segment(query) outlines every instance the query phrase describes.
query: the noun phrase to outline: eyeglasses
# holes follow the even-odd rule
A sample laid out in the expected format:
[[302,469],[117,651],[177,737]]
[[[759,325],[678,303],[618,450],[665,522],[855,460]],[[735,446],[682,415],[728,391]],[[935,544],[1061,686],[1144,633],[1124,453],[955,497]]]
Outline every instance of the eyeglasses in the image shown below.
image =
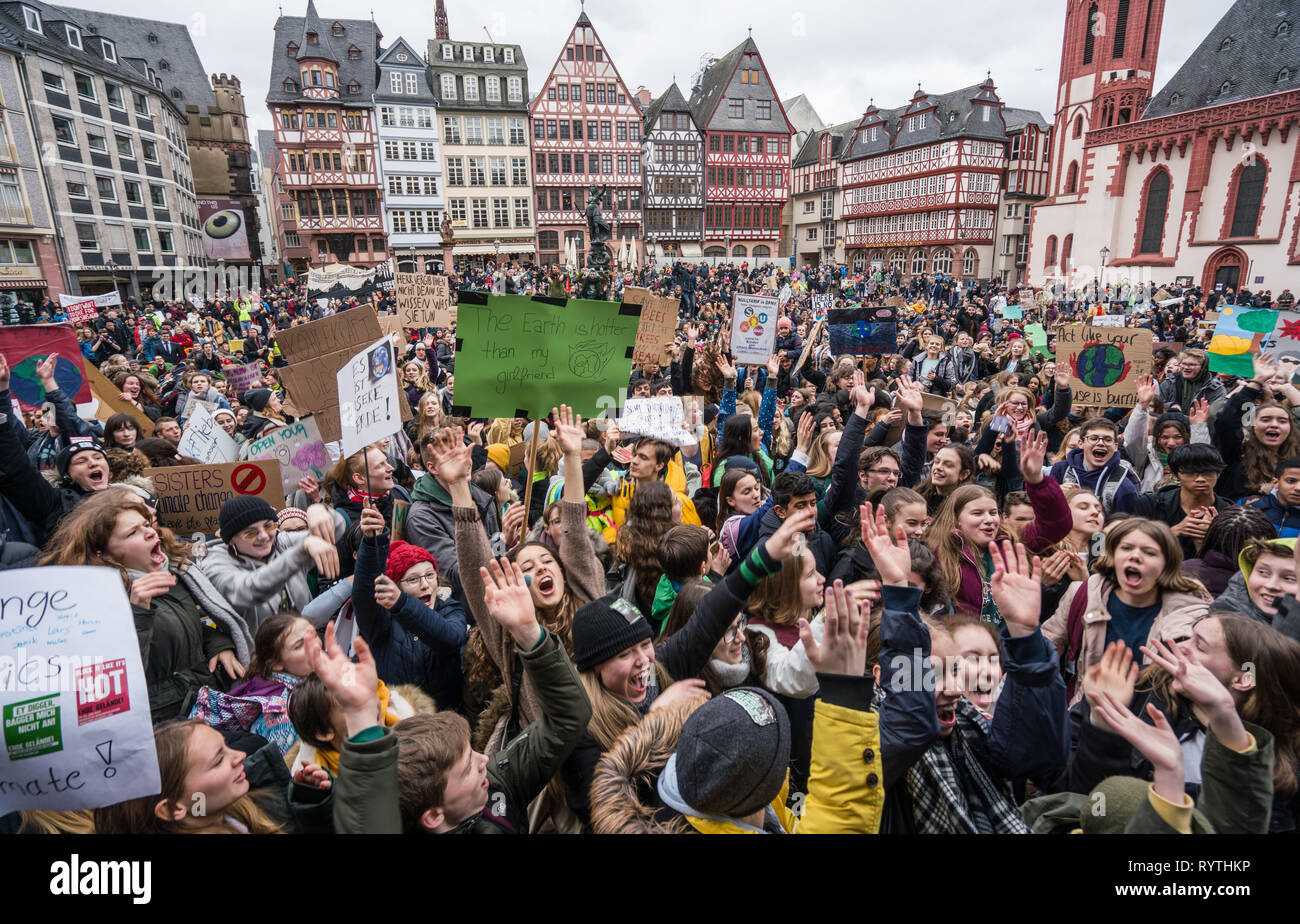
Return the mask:
[[1111,436],[1088,436],[1082,442],[1100,446],[1115,445],[1117,440]]
[[884,477],[892,477],[896,479],[900,476],[899,470],[890,468],[874,468],[868,470],[868,474]]
[[255,541],[264,530],[269,537],[274,537],[278,531],[279,525],[274,523],[269,523],[247,529],[240,533],[240,538],[249,541]]
[[437,585],[438,576],[436,572],[430,572],[419,575],[402,579],[399,583],[405,586],[414,587],[427,584],[433,586]]
[[747,618],[741,618],[736,625],[728,628],[723,636],[726,643],[732,643],[742,636],[747,626]]

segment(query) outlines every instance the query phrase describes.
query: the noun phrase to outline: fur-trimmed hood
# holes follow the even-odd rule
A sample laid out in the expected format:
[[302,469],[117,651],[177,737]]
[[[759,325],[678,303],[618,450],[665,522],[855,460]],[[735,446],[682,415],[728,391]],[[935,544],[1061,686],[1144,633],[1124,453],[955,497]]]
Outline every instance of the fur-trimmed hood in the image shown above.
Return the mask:
[[687,833],[693,829],[679,816],[665,819],[650,802],[659,773],[676,749],[682,725],[701,703],[686,703],[652,712],[622,734],[598,762],[592,780],[590,800],[592,829],[597,834],[660,834]]

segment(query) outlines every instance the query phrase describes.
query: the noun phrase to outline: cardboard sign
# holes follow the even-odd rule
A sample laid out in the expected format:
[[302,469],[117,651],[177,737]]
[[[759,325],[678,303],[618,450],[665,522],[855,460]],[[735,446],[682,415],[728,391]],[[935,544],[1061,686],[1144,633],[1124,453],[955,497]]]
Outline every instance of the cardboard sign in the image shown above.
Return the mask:
[[604,410],[618,406],[620,390],[626,391],[641,307],[633,304],[568,298],[560,305],[553,299],[515,295],[485,295],[463,292],[459,305],[454,416],[542,418],[562,402],[587,417],[597,416]]
[[314,416],[307,416],[249,444],[247,455],[250,460],[275,460],[279,463],[283,489],[286,497],[290,496],[298,487],[299,480],[310,476],[319,482],[323,482],[331,461]]
[[402,500],[393,500],[391,532],[393,541],[404,541],[404,526],[409,514],[410,503]]
[[777,322],[780,316],[779,301],[771,297],[736,294],[733,303],[731,342],[731,352],[736,363],[750,363],[765,364],[774,351]]
[[447,327],[455,320],[455,310],[452,305],[448,277],[444,275],[398,272],[396,276],[395,294],[399,319],[403,327],[412,328]]
[[1092,325],[1066,325],[1057,330],[1057,352],[1060,362],[1066,363],[1071,370],[1072,400],[1081,405],[1103,407],[1134,407],[1136,403],[1136,380],[1151,373],[1153,334],[1146,329],[1099,327]]
[[398,389],[392,341],[385,335],[356,354],[335,374],[342,428],[342,455],[349,456],[375,441],[393,435],[402,425],[397,395]]
[[106,422],[111,416],[120,413],[126,413],[135,420],[140,430],[140,437],[152,436],[155,423],[141,410],[134,405],[120,398],[121,391],[92,364],[87,363],[85,369],[93,398],[96,402],[95,419]]
[[201,405],[195,408],[183,431],[177,451],[180,455],[189,456],[205,463],[224,463],[236,461],[238,448],[233,440],[217,422],[207,408]]
[[897,309],[892,306],[876,306],[833,309],[828,314],[829,334],[831,352],[836,355],[879,355],[897,352]]
[[1003,318],[1009,320],[1018,320],[1023,318],[1023,308],[1019,305],[1008,305],[1003,310]]
[[255,362],[242,365],[229,367],[225,371],[225,376],[231,390],[240,395],[258,386],[263,374],[260,363]]
[[10,387],[13,396],[27,409],[39,408],[45,400],[45,392],[36,373],[36,367],[52,353],[58,354],[54,372],[54,379],[60,390],[77,404],[89,402],[92,398],[85,371],[89,364],[84,361],[72,323],[0,326],[0,353],[6,357],[11,371]]
[[400,353],[404,353],[408,344],[405,332],[405,328],[400,318],[395,315],[378,317],[382,332],[394,340],[395,349]]
[[360,306],[319,320],[277,331],[275,335],[275,341],[285,359],[291,364],[313,360],[325,354],[341,351],[355,352],[360,346],[378,339],[382,334],[377,317],[371,308]]
[[647,363],[666,365],[670,362],[670,354],[665,345],[674,341],[679,310],[679,303],[677,299],[659,296],[642,287],[627,287],[624,291],[623,304],[640,305],[641,313],[633,353],[633,365],[641,365]]
[[196,408],[201,407],[206,409],[211,413],[221,406],[218,402],[199,398],[195,393],[191,392],[187,396],[184,404],[178,416],[182,420],[188,419],[193,413]]
[[653,398],[628,399],[623,415],[618,422],[620,431],[627,436],[646,436],[665,441],[679,447],[694,447],[698,442],[693,433],[684,427],[684,407],[680,398],[672,396]]
[[[296,411],[294,416],[313,415],[323,440],[330,443],[341,439],[342,427],[340,420],[337,384],[337,374],[348,362],[356,352],[355,348],[324,355],[311,362],[297,363],[278,369]],[[398,401],[402,421],[410,420],[411,413],[404,391],[398,387]],[[392,371],[396,381],[397,370]]]
[[111,568],[49,566],[6,571],[0,649],[0,727],[4,745],[0,752],[0,813],[32,809],[61,810],[96,808],[160,792],[160,784],[147,687],[129,601],[119,574]]
[[160,522],[181,536],[216,535],[219,528],[219,512],[224,502],[239,494],[259,496],[277,511],[286,505],[278,461],[249,461],[233,463],[194,465],[147,469],[142,473],[153,481],[158,498],[157,516]]

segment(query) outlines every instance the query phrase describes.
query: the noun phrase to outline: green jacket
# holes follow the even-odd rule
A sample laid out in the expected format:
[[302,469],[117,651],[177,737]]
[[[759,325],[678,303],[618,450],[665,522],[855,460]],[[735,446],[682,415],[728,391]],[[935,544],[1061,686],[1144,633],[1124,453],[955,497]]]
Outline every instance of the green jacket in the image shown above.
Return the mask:
[[[563,764],[585,730],[591,715],[591,707],[573,664],[554,636],[548,632],[540,645],[532,652],[518,653],[525,670],[532,678],[542,715],[488,759],[489,790],[484,811],[463,821],[452,833],[528,833],[528,807]],[[397,778],[398,742],[390,729],[384,728],[380,737],[358,742],[346,740],[340,758],[340,770],[334,799],[334,825],[339,833],[401,833]]]

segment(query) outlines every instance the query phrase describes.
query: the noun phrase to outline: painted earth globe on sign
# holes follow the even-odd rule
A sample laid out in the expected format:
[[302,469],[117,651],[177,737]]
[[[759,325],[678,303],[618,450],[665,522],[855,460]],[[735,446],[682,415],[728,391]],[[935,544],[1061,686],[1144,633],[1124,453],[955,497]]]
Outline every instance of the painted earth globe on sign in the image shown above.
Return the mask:
[[1104,388],[1115,384],[1125,377],[1130,367],[1121,348],[1112,344],[1094,343],[1084,347],[1074,359],[1074,371],[1077,378],[1087,386],[1097,388]]
[[[45,392],[36,373],[37,366],[46,356],[31,356],[23,360],[12,369],[11,378],[11,390],[21,403],[35,407],[41,405],[45,399]],[[56,361],[55,380],[62,392],[73,400],[82,387],[83,377],[76,364],[61,355]]]

